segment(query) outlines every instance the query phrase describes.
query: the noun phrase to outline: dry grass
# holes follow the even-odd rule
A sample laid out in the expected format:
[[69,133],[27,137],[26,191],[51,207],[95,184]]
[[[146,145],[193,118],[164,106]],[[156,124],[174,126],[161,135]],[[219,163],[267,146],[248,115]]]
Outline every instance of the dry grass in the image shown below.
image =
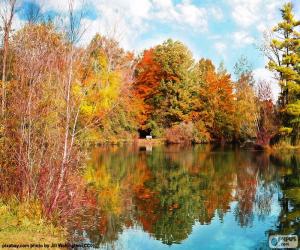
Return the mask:
[[296,146],[294,146],[286,142],[280,142],[280,143],[273,145],[271,149],[272,149],[273,152],[299,152],[300,150],[300,145]]
[[0,246],[3,246],[3,244],[29,245],[34,244],[45,244],[60,243],[64,243],[66,240],[66,232],[62,228],[54,226],[53,224],[48,222],[43,219],[41,205],[37,202],[29,202],[21,203],[16,200],[17,199],[13,199],[8,202],[0,202]]

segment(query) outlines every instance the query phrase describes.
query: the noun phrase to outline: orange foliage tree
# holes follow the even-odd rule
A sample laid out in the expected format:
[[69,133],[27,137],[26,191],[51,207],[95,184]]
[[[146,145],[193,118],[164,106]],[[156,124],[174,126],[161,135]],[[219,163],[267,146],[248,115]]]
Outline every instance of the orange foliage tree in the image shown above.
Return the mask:
[[144,128],[145,123],[149,118],[150,115],[153,110],[153,106],[149,102],[157,93],[161,78],[162,72],[160,65],[155,61],[154,56],[154,49],[153,48],[144,51],[143,55],[138,63],[136,67],[134,90],[135,97],[141,100],[143,104],[142,111],[143,109],[142,116],[140,122]]
[[230,139],[232,132],[232,116],[234,112],[234,100],[233,87],[230,76],[226,71],[222,70],[217,72],[212,62],[208,59],[201,59],[195,67],[194,71],[194,75],[196,83],[195,94],[198,97],[194,99],[193,110],[190,114],[190,119],[206,129],[214,138],[223,140],[224,139]]

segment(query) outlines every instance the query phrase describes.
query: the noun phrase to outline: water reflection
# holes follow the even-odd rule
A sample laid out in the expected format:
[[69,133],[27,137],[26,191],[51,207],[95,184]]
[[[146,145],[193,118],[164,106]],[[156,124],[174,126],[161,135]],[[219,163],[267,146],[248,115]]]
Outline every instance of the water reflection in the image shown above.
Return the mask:
[[[83,213],[70,222],[70,232],[76,232],[76,240],[85,239],[99,246],[110,248],[130,248],[125,246],[120,247],[118,239],[130,229],[145,232],[163,244],[158,246],[180,244],[184,246],[186,240],[196,227],[213,228],[212,222],[226,225],[225,216],[232,216],[240,229],[253,227],[257,232],[257,238],[249,245],[261,247],[267,244],[267,235],[277,233],[299,233],[300,197],[299,160],[297,156],[276,157],[260,152],[242,151],[232,148],[215,149],[210,146],[200,146],[184,147],[179,146],[165,147],[154,147],[150,149],[142,149],[135,147],[103,147],[95,149],[87,166],[84,175],[90,190],[95,195],[91,197],[93,206],[85,208]],[[270,224],[269,228],[263,229],[263,235],[258,228],[260,221],[266,221]],[[145,249],[145,245],[141,242],[137,249]],[[272,211],[274,205],[278,204],[279,210]],[[226,229],[226,233],[230,233],[230,229]]]
[[275,155],[275,157],[272,157],[272,162],[277,165],[282,166],[281,170],[281,174],[279,182],[278,182],[282,190],[282,194],[279,198],[280,204],[282,209],[281,210],[275,230],[270,230],[270,233],[275,234],[296,234],[300,237],[300,155],[294,154],[284,154],[282,155]]

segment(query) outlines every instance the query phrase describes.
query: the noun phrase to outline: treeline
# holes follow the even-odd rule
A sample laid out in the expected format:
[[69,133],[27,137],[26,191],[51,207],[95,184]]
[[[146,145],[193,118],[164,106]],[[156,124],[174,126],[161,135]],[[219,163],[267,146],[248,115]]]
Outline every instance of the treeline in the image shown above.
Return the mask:
[[[155,137],[164,137],[170,143],[244,142],[249,139],[263,145],[268,145],[270,140],[278,132],[278,126],[287,124],[292,127],[285,127],[279,131],[298,139],[298,119],[299,49],[299,34],[292,29],[300,24],[293,19],[290,5],[285,5],[282,11],[284,20],[274,31],[290,35],[292,40],[272,41],[267,52],[278,50],[280,60],[278,64],[270,63],[270,67],[280,72],[284,100],[278,107],[272,104],[270,85],[263,81],[255,84],[251,68],[244,57],[235,65],[235,80],[226,70],[222,63],[217,69],[210,59],[194,60],[190,51],[183,43],[169,39],[161,44],[146,50],[139,56],[123,50],[116,40],[97,34],[87,47],[81,47],[76,44],[81,35],[77,28],[80,23],[71,3],[66,26],[57,27],[51,21],[47,22],[32,18],[18,31],[12,31],[12,23],[16,10],[16,0],[8,0],[5,14],[2,18],[1,29],[3,41],[0,52],[1,86],[0,155],[1,168],[0,175],[0,193],[13,194],[23,199],[37,198],[42,201],[46,214],[50,214],[58,208],[71,214],[74,198],[78,196],[77,205],[87,197],[79,187],[81,182],[80,175],[73,174],[80,170],[87,144],[108,141],[131,140],[141,135],[151,134]],[[277,114],[281,119],[277,125]],[[286,47],[288,54],[282,52]],[[293,20],[293,27],[289,20]]]
[[272,101],[272,86],[266,81],[255,82],[251,68],[246,58],[242,57],[235,65],[234,69],[235,78],[226,71],[222,63],[217,69],[211,60],[202,58],[196,63],[191,53],[186,46],[178,41],[167,40],[162,44],[144,51],[137,63],[133,88],[136,97],[142,99],[142,118],[139,122],[141,130],[151,134],[156,137],[165,137],[169,143],[192,142],[196,143],[213,142],[236,142],[240,143],[251,140],[264,147],[270,144],[279,148],[298,147],[300,138],[300,28],[300,21],[295,18],[292,3],[287,3],[281,8],[282,19],[270,32],[264,34],[265,40],[260,49],[269,61],[266,67],[273,72],[281,89],[276,105]]
[[136,97],[142,100],[142,112],[143,116],[140,122],[140,129],[147,131],[156,137],[166,137],[167,141],[176,143],[183,142],[205,143],[213,141],[222,142],[242,142],[248,139],[257,139],[260,132],[261,140],[267,143],[272,131],[271,121],[275,113],[268,83],[261,81],[256,89],[251,68],[246,58],[242,57],[235,65],[235,73],[237,80],[233,80],[222,63],[217,69],[210,59],[203,58],[196,62],[188,48],[180,42],[169,39],[162,44],[144,51],[136,67],[133,91]]

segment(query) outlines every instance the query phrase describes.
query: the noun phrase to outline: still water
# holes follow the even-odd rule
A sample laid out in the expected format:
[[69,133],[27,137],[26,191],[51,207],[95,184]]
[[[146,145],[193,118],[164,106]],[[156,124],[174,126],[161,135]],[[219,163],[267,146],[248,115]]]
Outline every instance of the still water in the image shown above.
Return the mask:
[[267,236],[275,234],[295,234],[300,235],[300,155],[281,154],[276,156],[256,151],[247,151],[234,148],[215,148],[211,146],[198,145],[193,147],[174,146],[170,147],[152,147],[142,148],[131,146],[98,148],[93,151],[84,172],[84,177],[97,195],[97,201],[94,209],[86,209],[80,218],[75,218],[69,230],[73,233],[74,237],[86,242],[94,244],[101,249],[128,249],[132,250],[175,249],[269,249]]

